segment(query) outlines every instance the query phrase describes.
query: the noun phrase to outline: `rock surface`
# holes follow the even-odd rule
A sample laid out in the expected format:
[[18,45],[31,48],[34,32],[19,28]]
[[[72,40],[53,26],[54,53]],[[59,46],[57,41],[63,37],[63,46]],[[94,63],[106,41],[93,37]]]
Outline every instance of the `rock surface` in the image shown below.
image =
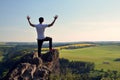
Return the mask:
[[50,74],[58,74],[60,73],[59,64],[59,54],[58,50],[54,50],[50,52],[48,52],[45,54],[44,54],[40,57],[37,56],[37,53],[31,54],[26,55],[22,57],[8,73],[2,80],[50,80]]

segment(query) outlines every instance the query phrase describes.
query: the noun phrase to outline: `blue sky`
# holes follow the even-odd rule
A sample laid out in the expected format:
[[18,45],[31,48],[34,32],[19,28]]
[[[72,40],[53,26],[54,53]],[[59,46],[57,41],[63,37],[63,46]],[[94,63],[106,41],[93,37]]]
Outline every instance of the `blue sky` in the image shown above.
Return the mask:
[[80,41],[120,41],[120,15],[120,4],[119,6],[120,0],[0,0],[0,41],[9,41],[28,42],[35,42],[37,38],[35,28],[30,27],[27,21],[26,17],[28,14],[31,18],[31,22],[35,24],[38,24],[38,18],[42,16],[43,17],[45,18],[45,22],[43,23],[48,23],[48,24],[52,22],[54,15],[58,14],[57,15],[59,16],[58,19],[53,27],[49,28],[46,29],[45,35],[48,36],[53,37],[53,41],[56,42],[61,42]]

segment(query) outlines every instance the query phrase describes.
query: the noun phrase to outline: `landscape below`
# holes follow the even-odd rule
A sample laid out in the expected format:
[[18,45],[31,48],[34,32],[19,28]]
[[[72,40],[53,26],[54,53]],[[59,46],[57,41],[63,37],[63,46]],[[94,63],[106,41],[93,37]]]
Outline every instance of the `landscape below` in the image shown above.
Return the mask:
[[[90,77],[91,74],[92,76],[92,80],[95,80],[93,79],[96,75],[97,80],[98,79],[100,75],[102,79],[104,76],[104,80],[106,77],[106,80],[111,77],[109,76],[112,75],[112,78],[110,80],[114,79],[119,80],[120,78],[120,67],[119,69],[120,63],[120,42],[74,42],[70,43],[65,42],[67,43],[55,43],[53,44],[55,49],[58,49],[60,54],[60,64],[64,64],[61,62],[63,59],[63,62],[67,62],[66,65],[67,65],[66,68],[68,67],[68,70],[66,69],[67,72],[71,73],[71,77],[72,76],[76,76],[73,74],[77,74],[78,76],[78,73],[74,73],[73,68],[73,66],[71,69],[71,64],[76,65],[76,69],[79,63],[78,62],[83,63],[81,62],[86,62],[87,66],[90,65],[92,66],[90,70],[92,71],[88,71]],[[6,75],[6,74],[11,66],[8,64],[7,63],[9,63],[9,61],[15,61],[19,59],[23,56],[30,53],[35,52],[37,51],[37,47],[35,43],[27,43],[9,42],[6,43],[0,42],[0,78],[1,78]],[[47,43],[45,43],[42,50],[43,51],[43,55],[47,50],[48,52]],[[82,73],[80,72],[81,75],[85,72],[83,71]],[[61,71],[62,69],[65,66],[62,66]],[[7,65],[9,67],[4,67]],[[68,58],[68,61],[65,61],[67,60]],[[64,76],[68,79],[66,76]],[[72,77],[71,80],[73,80]],[[6,64],[5,63],[3,62],[6,62]],[[77,68],[80,69],[82,68]],[[77,80],[76,77],[75,79]],[[66,60],[64,60],[65,58]],[[77,66],[76,64],[77,63]],[[5,65],[2,65],[3,64]],[[74,67],[75,69],[75,66]]]

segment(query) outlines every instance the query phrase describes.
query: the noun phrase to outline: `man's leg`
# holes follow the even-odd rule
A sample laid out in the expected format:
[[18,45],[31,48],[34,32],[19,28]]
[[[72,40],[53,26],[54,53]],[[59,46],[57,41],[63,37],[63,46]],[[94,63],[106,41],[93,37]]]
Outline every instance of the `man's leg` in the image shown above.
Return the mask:
[[47,37],[43,40],[45,41],[49,41],[49,50],[52,50],[52,38],[51,37]]
[[49,50],[52,50],[52,38],[50,38],[49,41]]
[[41,50],[43,42],[43,40],[38,40],[38,55],[40,58],[41,54]]

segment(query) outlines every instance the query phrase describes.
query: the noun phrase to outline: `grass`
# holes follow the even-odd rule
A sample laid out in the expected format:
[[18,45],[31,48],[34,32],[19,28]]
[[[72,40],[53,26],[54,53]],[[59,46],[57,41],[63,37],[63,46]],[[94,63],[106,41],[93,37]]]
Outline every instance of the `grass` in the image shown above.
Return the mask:
[[2,61],[3,57],[4,56],[0,56],[0,63]]
[[70,61],[72,60],[77,61],[81,61],[94,62],[95,64],[95,69],[100,70],[100,69],[109,70],[107,69],[111,70],[115,70],[120,71],[120,61],[116,62],[118,61],[114,61],[115,59],[120,58],[120,46],[118,45],[98,45],[98,46],[84,48],[74,49],[69,50],[71,49],[66,49],[60,50],[60,57],[63,58],[69,59]]

